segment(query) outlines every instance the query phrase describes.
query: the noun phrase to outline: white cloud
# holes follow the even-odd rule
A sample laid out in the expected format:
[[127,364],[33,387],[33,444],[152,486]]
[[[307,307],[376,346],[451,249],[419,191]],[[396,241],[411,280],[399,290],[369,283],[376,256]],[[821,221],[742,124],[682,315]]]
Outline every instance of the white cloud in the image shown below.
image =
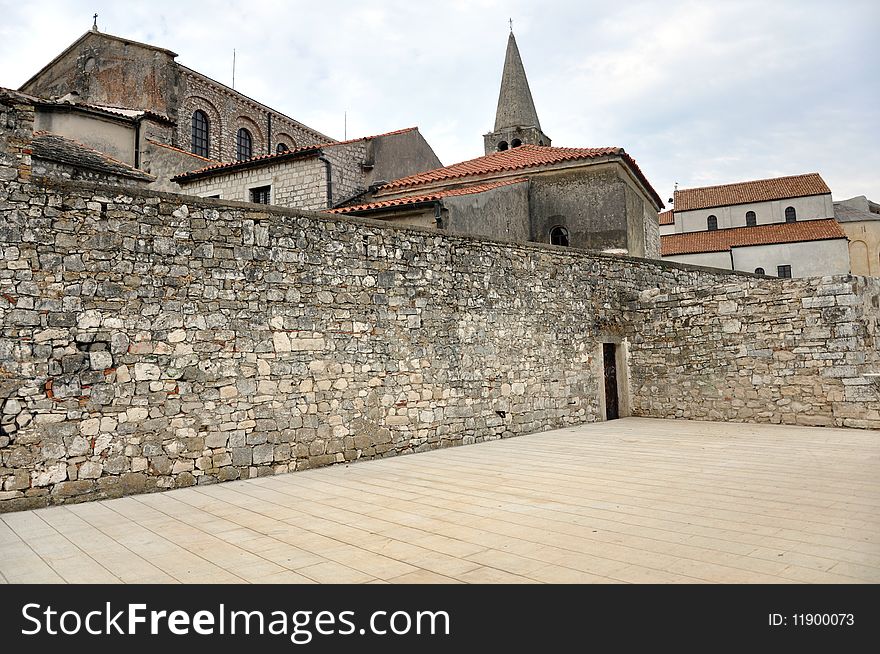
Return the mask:
[[557,146],[621,145],[635,157],[662,197],[668,197],[676,180],[686,187],[819,170],[838,198],[864,194],[880,200],[880,175],[877,48],[871,28],[880,18],[874,2],[801,0],[702,2],[685,1],[608,3],[593,1],[462,0],[425,2],[379,0],[369,5],[348,0],[300,1],[269,0],[171,1],[0,0],[0,85],[17,87],[91,26],[91,14],[97,10],[102,30],[173,49],[181,62],[223,82],[231,83],[232,49],[236,48],[238,89],[332,136],[343,137],[343,114],[348,111],[348,137],[418,125],[445,164],[482,155],[482,135],[492,128],[507,35],[507,19],[512,17],[542,125]]

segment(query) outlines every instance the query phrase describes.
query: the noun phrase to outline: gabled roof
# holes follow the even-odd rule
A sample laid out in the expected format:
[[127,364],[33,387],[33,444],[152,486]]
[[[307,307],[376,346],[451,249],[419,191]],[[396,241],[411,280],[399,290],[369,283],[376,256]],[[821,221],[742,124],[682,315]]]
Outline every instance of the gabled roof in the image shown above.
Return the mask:
[[818,173],[800,175],[790,176],[705,187],[676,190],[674,194],[674,209],[678,212],[732,205],[792,198],[828,194],[832,192]]
[[834,210],[836,221],[843,223],[869,221],[880,221],[880,213],[876,213],[859,209],[840,203],[834,202]]
[[660,225],[674,225],[675,222],[673,210],[666,210],[668,211],[661,212],[658,216]]
[[525,177],[511,180],[504,180],[496,182],[472,185],[454,189],[444,190],[429,194],[417,195],[380,201],[359,205],[336,208],[328,211],[329,213],[344,214],[352,214],[402,206],[409,206],[424,203],[437,201],[447,197],[461,196],[481,193],[501,187],[528,181]]
[[824,219],[787,223],[782,223],[709,231],[691,232],[661,236],[661,256],[729,251],[730,248],[848,238],[835,219]]
[[32,153],[35,158],[47,160],[106,173],[149,182],[154,181],[155,177],[83,144],[68,138],[46,132],[35,132],[32,144]]
[[659,196],[647,180],[632,157],[619,147],[592,148],[569,148],[542,146],[528,144],[500,152],[495,152],[474,159],[395,180],[381,187],[379,192],[418,187],[423,185],[476,176],[531,169],[537,167],[567,162],[596,159],[615,156],[621,157],[660,207],[664,206]]
[[269,165],[290,159],[294,159],[313,155],[326,148],[355,143],[361,141],[367,141],[372,139],[402,134],[418,130],[416,126],[382,134],[340,141],[335,141],[293,149],[286,152],[261,155],[239,162],[219,163],[173,177],[171,181],[179,181],[188,182],[195,179],[264,165]]
[[24,89],[42,74],[46,70],[52,66],[83,41],[91,36],[98,36],[103,38],[141,47],[164,53],[173,59],[177,57],[177,54],[167,49],[101,32],[95,29],[86,32],[72,43],[64,50],[60,53],[50,62],[44,66],[21,86],[20,89]]

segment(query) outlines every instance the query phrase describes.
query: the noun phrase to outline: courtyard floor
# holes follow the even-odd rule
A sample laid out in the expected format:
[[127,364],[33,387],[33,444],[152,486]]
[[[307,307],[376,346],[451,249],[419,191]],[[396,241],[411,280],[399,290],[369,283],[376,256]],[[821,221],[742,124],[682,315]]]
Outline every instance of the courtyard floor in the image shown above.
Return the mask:
[[833,583],[880,582],[880,433],[869,431],[628,418],[470,446],[311,471],[104,501],[0,515],[0,581],[11,583],[384,583],[667,583]]

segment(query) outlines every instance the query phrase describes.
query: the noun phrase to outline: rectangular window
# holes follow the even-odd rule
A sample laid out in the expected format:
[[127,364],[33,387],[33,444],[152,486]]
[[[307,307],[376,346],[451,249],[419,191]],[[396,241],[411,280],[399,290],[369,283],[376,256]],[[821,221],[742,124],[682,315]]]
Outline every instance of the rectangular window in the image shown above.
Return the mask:
[[261,187],[253,188],[250,191],[250,201],[253,203],[270,204],[271,192],[271,186],[265,186]]
[[791,278],[792,274],[791,265],[781,265],[777,267],[777,269],[779,278]]

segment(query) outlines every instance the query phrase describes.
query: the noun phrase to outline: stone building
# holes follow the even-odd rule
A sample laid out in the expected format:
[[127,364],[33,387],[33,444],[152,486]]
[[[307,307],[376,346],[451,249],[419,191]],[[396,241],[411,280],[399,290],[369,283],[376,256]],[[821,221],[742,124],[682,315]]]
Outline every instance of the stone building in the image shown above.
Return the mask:
[[494,129],[484,136],[485,156],[392,181],[347,206],[334,208],[335,213],[364,216],[404,224],[436,227],[452,232],[561,245],[650,258],[659,257],[659,228],[657,214],[664,204],[634,160],[622,147],[578,148],[550,147],[550,139],[542,130],[513,32],[509,36]]
[[325,210],[360,196],[377,183],[404,175],[434,169],[441,163],[416,126],[384,134],[339,142],[330,142],[262,156],[240,162],[210,166],[179,175],[171,179],[186,193],[198,196],[316,210]]
[[786,277],[805,277],[850,273],[850,263],[847,236],[837,221],[830,189],[817,173],[799,175],[716,186],[675,190],[674,209],[663,216],[662,256],[665,260]]
[[869,200],[864,196],[858,196],[850,199],[834,203],[834,210],[836,219],[850,240],[849,247],[852,273],[856,275],[863,275],[880,276],[880,205]]
[[166,49],[103,33],[94,28],[84,34],[20,87],[21,92],[51,100],[75,94],[80,101],[96,105],[143,111],[165,116],[174,126],[165,142],[173,147],[221,162],[231,162],[281,150],[329,142],[333,139],[235,90],[177,62],[175,53]]

